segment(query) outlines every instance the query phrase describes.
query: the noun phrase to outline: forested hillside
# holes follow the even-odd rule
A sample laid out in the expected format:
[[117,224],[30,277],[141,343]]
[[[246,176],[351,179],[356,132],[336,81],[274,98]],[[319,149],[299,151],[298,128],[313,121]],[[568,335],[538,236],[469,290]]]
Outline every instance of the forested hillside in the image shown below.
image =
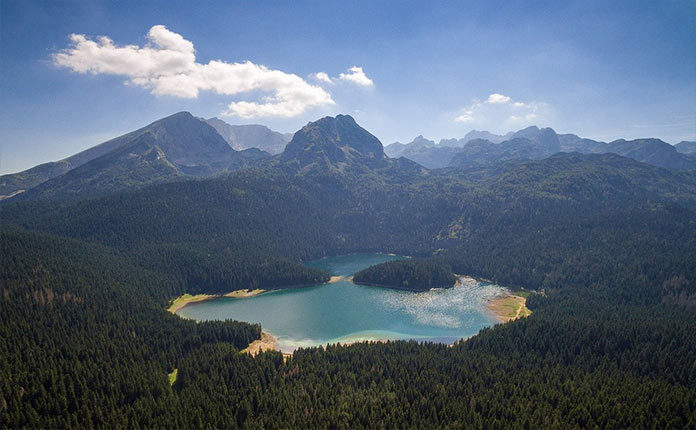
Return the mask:
[[121,254],[102,246],[4,227],[0,235],[1,263],[0,334],[0,425],[4,427],[80,427],[152,425],[156,417],[167,414],[176,399],[168,384],[167,375],[184,356],[206,344],[225,343],[240,350],[260,336],[260,327],[236,322],[197,323],[176,317],[163,310],[168,298],[184,288],[175,279],[143,269]]

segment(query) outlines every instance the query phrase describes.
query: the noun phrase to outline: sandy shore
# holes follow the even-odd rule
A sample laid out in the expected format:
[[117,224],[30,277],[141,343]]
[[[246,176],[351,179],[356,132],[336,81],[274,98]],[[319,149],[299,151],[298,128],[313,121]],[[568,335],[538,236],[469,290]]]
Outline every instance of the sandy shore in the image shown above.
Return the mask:
[[329,281],[327,282],[330,283],[334,283],[340,281],[344,279],[344,276],[331,276]]
[[243,353],[247,353],[252,356],[256,356],[261,352],[269,350],[275,350],[281,352],[286,361],[293,354],[280,351],[276,346],[276,341],[274,337],[268,332],[262,331],[262,335],[261,339],[253,341],[249,346],[240,352]]
[[192,295],[190,294],[185,294],[173,300],[167,311],[175,314],[184,307],[190,304],[210,300],[217,299],[222,297],[241,298],[246,298],[255,296],[266,292],[266,290],[260,289],[248,290],[250,289],[242,289],[221,295],[203,294]]
[[266,350],[274,350],[276,345],[275,338],[271,334],[263,331],[261,339],[253,341],[248,347],[240,352],[251,354],[249,355],[255,356],[259,353]]
[[515,320],[515,319],[531,315],[531,311],[526,306],[526,298],[509,293],[493,298],[489,301],[486,308],[497,317],[499,321],[504,322]]

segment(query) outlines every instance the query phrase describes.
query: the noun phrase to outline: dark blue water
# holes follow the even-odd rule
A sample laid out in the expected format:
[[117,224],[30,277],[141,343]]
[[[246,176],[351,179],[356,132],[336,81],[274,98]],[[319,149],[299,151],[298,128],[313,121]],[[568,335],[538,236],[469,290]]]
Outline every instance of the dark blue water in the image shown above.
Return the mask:
[[[232,319],[261,324],[264,330],[276,337],[276,344],[282,351],[292,351],[298,347],[322,345],[329,343],[384,339],[411,339],[449,343],[476,334],[480,329],[494,324],[496,320],[485,308],[486,302],[501,291],[501,287],[464,277],[456,287],[448,289],[436,289],[420,293],[356,285],[346,280],[304,288],[273,291],[249,298],[224,298],[189,305],[177,312],[183,317],[199,320],[213,320]],[[344,256],[331,257],[307,263],[308,266],[325,269],[335,276],[347,277],[362,269],[382,262],[404,258],[385,254],[353,254]]]

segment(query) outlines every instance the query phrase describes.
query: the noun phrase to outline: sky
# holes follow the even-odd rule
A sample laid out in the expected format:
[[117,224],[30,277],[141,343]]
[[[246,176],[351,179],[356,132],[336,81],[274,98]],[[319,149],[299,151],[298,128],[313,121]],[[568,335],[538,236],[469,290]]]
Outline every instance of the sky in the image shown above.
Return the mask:
[[534,124],[603,141],[625,138],[658,137],[670,143],[696,139],[696,1],[624,1],[504,2],[318,1],[314,2],[64,1],[1,0],[0,5],[0,174],[20,171],[43,162],[58,160],[182,110],[204,118],[216,116],[232,124],[263,124],[281,132],[294,132],[309,122],[328,115],[348,114],[385,144],[409,141],[419,134],[431,139],[460,138],[473,128],[501,134]]

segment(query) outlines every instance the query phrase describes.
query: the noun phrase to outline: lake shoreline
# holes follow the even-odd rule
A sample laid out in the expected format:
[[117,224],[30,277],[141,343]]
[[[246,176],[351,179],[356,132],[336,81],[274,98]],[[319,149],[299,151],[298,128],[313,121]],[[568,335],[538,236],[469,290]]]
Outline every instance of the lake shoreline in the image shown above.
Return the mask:
[[225,298],[234,298],[238,299],[255,297],[262,294],[289,289],[300,289],[308,287],[333,283],[343,280],[344,276],[331,276],[327,281],[317,284],[300,284],[278,288],[256,289],[241,289],[222,294],[209,294],[205,293],[193,295],[186,293],[170,301],[170,306],[166,309],[171,313],[176,314],[182,309],[190,304],[197,303]]
[[[477,278],[457,275],[450,284],[425,290],[378,284],[355,284],[352,274],[364,267],[395,259],[384,254],[356,254],[351,258],[337,257],[322,259],[321,263],[309,262],[332,275],[307,289],[298,286],[269,290],[241,290],[223,295],[204,294],[196,296],[184,295],[173,302],[170,310],[182,317],[196,320],[231,319],[262,324],[261,338],[251,343],[243,351],[255,355],[266,350],[275,350],[287,354],[301,348],[334,344],[349,345],[362,342],[377,343],[400,340],[412,340],[452,345],[475,334],[474,329],[491,326],[501,319],[492,317],[486,305],[489,299],[507,291],[496,287],[476,288]],[[226,296],[237,298],[255,297],[260,294],[264,295],[253,301],[224,300],[214,301]],[[314,309],[316,305],[317,312],[298,317],[297,309]],[[360,314],[359,323],[350,322],[356,314]],[[306,293],[296,292],[306,289]],[[336,289],[332,284],[342,287]]]
[[182,309],[190,304],[223,298],[249,298],[274,290],[256,289],[242,289],[223,294],[201,294],[193,295],[186,293],[172,300],[170,306],[167,308],[168,312],[175,314]]

